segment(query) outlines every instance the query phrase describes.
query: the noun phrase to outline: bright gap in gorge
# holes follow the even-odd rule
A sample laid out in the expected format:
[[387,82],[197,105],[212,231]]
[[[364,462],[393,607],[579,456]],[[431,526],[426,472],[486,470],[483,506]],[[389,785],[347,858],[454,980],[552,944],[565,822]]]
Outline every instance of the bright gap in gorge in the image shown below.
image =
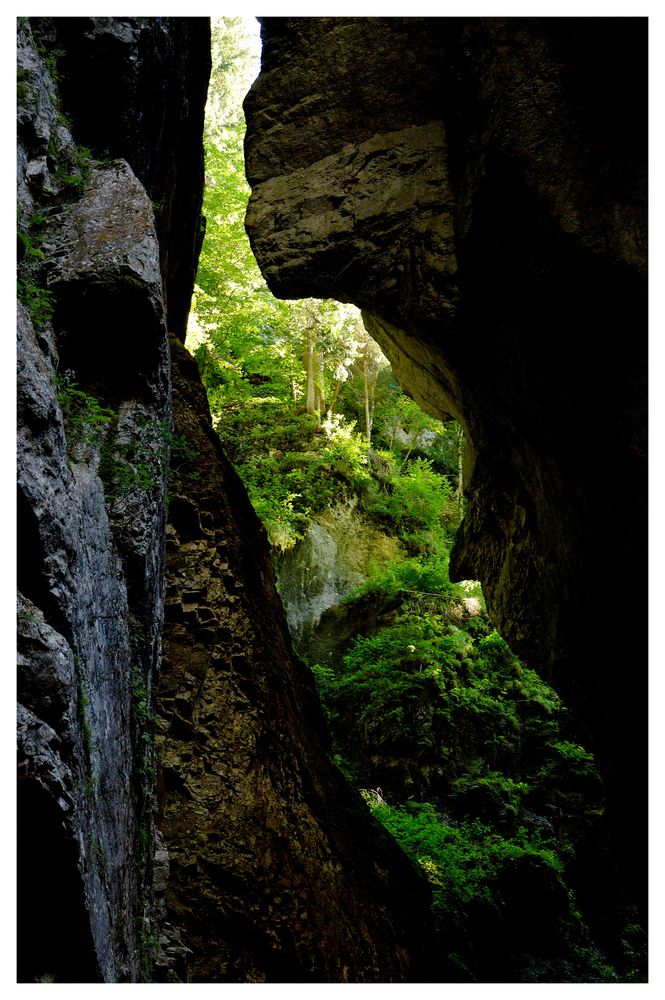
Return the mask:
[[197,360],[216,430],[268,534],[277,581],[295,649],[312,670],[332,736],[332,759],[429,882],[441,956],[441,976],[450,982],[505,978],[616,982],[616,966],[631,965],[640,932],[637,925],[623,937],[624,955],[603,946],[608,924],[623,917],[597,907],[597,886],[608,873],[588,860],[604,850],[603,787],[593,757],[559,695],[512,652],[491,623],[478,581],[450,581],[448,559],[464,509],[464,433],[456,420],[442,422],[424,413],[401,389],[384,355],[366,331],[358,308],[330,300],[278,300],[271,294],[256,264],[243,225],[249,189],[244,177],[242,100],[260,65],[255,21],[223,17],[213,21],[213,70],[206,114],[206,226],[186,344]]

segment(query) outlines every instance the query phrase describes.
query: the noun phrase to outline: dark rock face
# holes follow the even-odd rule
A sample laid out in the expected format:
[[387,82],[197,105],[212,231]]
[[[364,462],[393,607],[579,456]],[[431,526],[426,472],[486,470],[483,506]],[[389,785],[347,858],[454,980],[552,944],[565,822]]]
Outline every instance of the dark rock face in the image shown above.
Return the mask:
[[173,340],[173,395],[176,435],[185,435],[194,454],[179,474],[170,508],[163,668],[160,689],[159,734],[161,826],[170,855],[171,874],[166,895],[168,921],[179,928],[189,949],[188,974],[191,981],[263,981],[364,982],[413,981],[427,977],[428,889],[399,849],[380,831],[362,801],[330,763],[322,739],[325,728],[309,671],[292,654],[284,612],[276,593],[265,534],[247,500],[243,485],[221,453],[193,358]]
[[60,61],[63,105],[72,119],[77,139],[101,158],[126,158],[153,202],[161,252],[169,330],[183,339],[202,236],[200,221],[203,184],[203,152],[201,139],[210,66],[210,31],[208,18],[168,17],[137,18],[73,17],[38,20],[40,31],[65,53]]
[[[19,221],[24,271],[34,280],[18,310],[18,393],[19,784],[18,801],[19,981],[137,981],[143,974],[149,918],[151,814],[136,707],[136,683],[149,692],[161,658],[165,476],[153,443],[142,452],[150,486],[129,475],[120,488],[107,464],[123,442],[139,442],[148,427],[160,428],[170,420],[169,356],[158,243],[150,199],[124,159],[82,170],[81,158],[61,108],[58,91],[45,61],[46,45],[37,48],[29,25],[22,18],[19,27]],[[46,294],[42,282],[56,299],[52,321],[38,309]],[[28,270],[32,258],[43,262],[42,274]]]
[[386,352],[403,386],[430,414],[460,418],[469,441],[468,513],[456,543],[452,566],[459,577],[481,578],[492,616],[515,650],[557,688],[575,710],[605,769],[616,836],[631,889],[645,902],[646,647],[638,638],[628,657],[618,648],[612,625],[624,615],[625,597],[616,573],[630,571],[631,607],[645,607],[645,329],[645,197],[646,21],[642,19],[571,19],[264,18],[262,72],[246,101],[248,174],[253,190],[246,223],[255,254],[276,295],[333,297],[362,306],[368,329]]

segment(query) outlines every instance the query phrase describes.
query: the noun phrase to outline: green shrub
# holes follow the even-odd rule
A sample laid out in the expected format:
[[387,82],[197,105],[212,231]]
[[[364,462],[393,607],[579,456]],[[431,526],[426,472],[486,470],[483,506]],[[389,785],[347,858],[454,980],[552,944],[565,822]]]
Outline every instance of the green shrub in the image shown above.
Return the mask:
[[33,279],[24,275],[17,279],[17,297],[27,308],[35,329],[44,329],[52,318],[55,308],[55,302],[53,294],[48,290],[42,287]]
[[96,398],[78,387],[72,372],[69,371],[55,377],[56,396],[62,410],[69,444],[73,446],[78,444],[99,446],[109,426],[117,417],[115,411],[102,406]]
[[517,781],[498,771],[490,771],[480,776],[474,775],[464,775],[456,779],[453,783],[453,789],[457,792],[467,792],[471,790],[479,790],[487,792],[490,797],[496,801],[500,808],[518,817],[524,799],[529,791],[529,784],[524,781]]
[[450,582],[448,571],[448,554],[444,553],[427,558],[413,558],[397,559],[380,566],[375,564],[368,579],[344,599],[347,604],[370,594],[382,594],[388,599],[393,599],[399,595],[405,598],[409,597],[446,599],[447,603],[464,595],[460,587]]
[[578,767],[585,769],[594,763],[593,755],[584,749],[581,745],[568,741],[560,741],[554,740],[550,742],[550,747],[558,753],[563,760],[569,762]]
[[375,804],[371,806],[374,814],[395,838],[409,856],[421,867],[433,888],[433,910],[460,912],[477,899],[490,901],[492,897],[492,884],[509,859],[527,858],[546,865],[559,878],[564,867],[555,852],[536,834],[531,834],[523,827],[512,837],[505,837],[478,820],[460,822],[454,825],[444,821],[431,804],[410,802],[402,806]]
[[436,553],[446,549],[449,543],[445,528],[457,522],[459,516],[450,481],[433,470],[431,462],[423,458],[417,458],[403,466],[399,474],[383,475],[380,488],[376,485],[367,489],[364,504],[367,511],[380,519],[388,520],[393,524],[399,538],[415,553]]
[[17,234],[18,248],[17,297],[26,307],[35,329],[43,329],[51,320],[55,309],[55,300],[52,292],[45,287],[43,268],[44,254],[40,246],[43,240],[46,217],[37,211],[30,216],[27,228],[19,229]]

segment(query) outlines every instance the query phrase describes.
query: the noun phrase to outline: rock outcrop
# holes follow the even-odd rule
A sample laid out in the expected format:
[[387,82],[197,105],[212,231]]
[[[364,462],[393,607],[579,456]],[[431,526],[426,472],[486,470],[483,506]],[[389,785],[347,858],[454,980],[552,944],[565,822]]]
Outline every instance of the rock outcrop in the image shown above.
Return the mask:
[[70,17],[39,20],[42,37],[63,53],[59,60],[63,102],[76,127],[77,141],[92,149],[99,158],[126,158],[144,185],[153,205],[160,248],[169,330],[184,338],[197,262],[204,229],[201,218],[203,179],[202,131],[210,68],[210,21],[203,17]]
[[[601,761],[608,787],[612,822],[626,876],[642,905],[645,897],[646,700],[645,589],[645,394],[646,316],[645,265],[646,21],[642,19],[394,18],[263,18],[263,69],[246,100],[248,176],[253,189],[246,225],[260,267],[275,295],[333,297],[363,307],[366,326],[387,354],[403,387],[433,416],[455,415],[467,431],[467,512],[451,563],[458,576],[482,580],[492,618],[521,657],[553,684],[572,707]],[[614,622],[624,618],[627,598],[639,617],[629,652],[617,644]]]
[[367,520],[357,508],[357,498],[326,509],[313,520],[303,538],[290,550],[276,558],[276,571],[279,593],[285,608],[289,629],[297,650],[303,651],[314,638],[323,613],[337,604],[348,594],[368,579],[374,567],[383,565],[405,553],[404,546],[394,537],[389,536]]

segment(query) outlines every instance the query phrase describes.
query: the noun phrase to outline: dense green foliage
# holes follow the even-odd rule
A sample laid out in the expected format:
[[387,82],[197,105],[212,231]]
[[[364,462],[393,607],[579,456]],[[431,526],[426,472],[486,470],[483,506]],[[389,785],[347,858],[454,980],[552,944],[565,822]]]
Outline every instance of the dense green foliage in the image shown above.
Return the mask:
[[616,982],[614,970],[591,943],[572,894],[565,884],[563,862],[550,840],[522,825],[512,834],[501,834],[493,826],[476,819],[453,823],[430,804],[409,803],[394,807],[371,800],[372,811],[424,872],[432,888],[432,903],[439,938],[447,953],[442,963],[451,979],[462,981],[485,979],[489,970],[492,979],[529,981]]
[[[364,625],[338,664],[312,667],[332,729],[335,760],[350,780],[363,792],[377,819],[391,832],[430,883],[444,976],[459,981],[510,980],[616,982],[614,969],[594,944],[576,892],[585,888],[579,872],[590,843],[602,844],[603,789],[591,754],[573,738],[566,708],[553,690],[516,658],[484,613],[470,615],[463,604],[465,590],[449,582],[445,558],[409,560],[378,575],[347,601],[349,612],[361,605]],[[624,954],[612,958],[623,965],[622,978],[630,979],[634,953],[627,941]],[[375,618],[367,614],[368,601],[374,601]]]

